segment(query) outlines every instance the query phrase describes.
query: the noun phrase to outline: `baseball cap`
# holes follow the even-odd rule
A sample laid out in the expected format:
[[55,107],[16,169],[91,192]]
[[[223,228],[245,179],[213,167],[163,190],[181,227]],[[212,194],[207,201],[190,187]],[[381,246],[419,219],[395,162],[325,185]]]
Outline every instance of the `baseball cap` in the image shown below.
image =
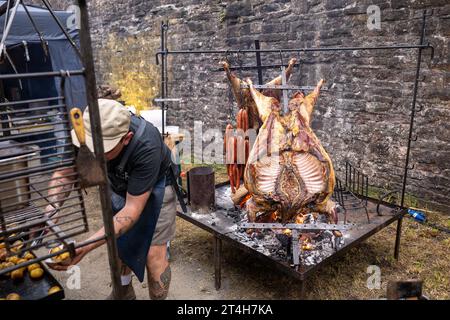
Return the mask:
[[[131,114],[122,104],[114,100],[106,99],[98,99],[99,110],[101,122],[101,126],[105,153],[111,151],[129,131],[131,119]],[[88,108],[87,106],[83,113],[83,121],[85,130],[86,144],[90,151],[94,153],[93,141]],[[73,129],[72,128],[71,133],[73,144],[79,148],[80,144]]]

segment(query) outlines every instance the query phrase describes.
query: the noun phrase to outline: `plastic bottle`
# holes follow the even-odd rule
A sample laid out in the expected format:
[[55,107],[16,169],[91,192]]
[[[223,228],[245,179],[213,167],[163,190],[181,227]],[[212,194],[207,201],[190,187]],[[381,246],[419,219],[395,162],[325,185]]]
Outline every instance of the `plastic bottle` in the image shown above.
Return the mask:
[[415,220],[422,223],[426,221],[426,217],[424,213],[422,212],[411,209],[408,209],[408,214]]

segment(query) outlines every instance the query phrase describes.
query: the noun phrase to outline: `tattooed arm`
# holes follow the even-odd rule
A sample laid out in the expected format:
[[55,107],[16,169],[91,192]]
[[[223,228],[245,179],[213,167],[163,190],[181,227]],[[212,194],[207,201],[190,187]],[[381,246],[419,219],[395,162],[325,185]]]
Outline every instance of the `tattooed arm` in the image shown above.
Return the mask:
[[[138,196],[133,196],[127,193],[125,206],[114,216],[113,221],[114,225],[114,229],[116,237],[120,236],[130,229],[139,218],[145,206],[150,195],[151,191],[150,191]],[[104,236],[105,232],[103,227],[99,230],[88,239],[88,241],[97,238]],[[105,243],[105,241],[101,241],[85,247],[87,251],[90,251]]]
[[68,197],[72,189],[74,180],[75,180],[76,176],[73,168],[68,168],[54,172],[48,186],[49,188],[47,197],[52,204],[47,206],[45,210],[48,213],[54,210],[54,207],[60,208],[64,204],[64,200]]
[[[139,218],[146,204],[151,192],[151,190],[139,196],[133,196],[127,193],[126,202],[124,208],[115,215],[113,219],[115,235],[118,237],[130,229]],[[104,244],[107,240],[101,240],[80,248],[76,249],[76,256],[72,260],[70,264],[71,265],[77,264],[87,253]],[[103,227],[86,240],[87,241],[98,239],[106,234]],[[48,265],[55,270],[65,270],[70,266],[62,265]]]

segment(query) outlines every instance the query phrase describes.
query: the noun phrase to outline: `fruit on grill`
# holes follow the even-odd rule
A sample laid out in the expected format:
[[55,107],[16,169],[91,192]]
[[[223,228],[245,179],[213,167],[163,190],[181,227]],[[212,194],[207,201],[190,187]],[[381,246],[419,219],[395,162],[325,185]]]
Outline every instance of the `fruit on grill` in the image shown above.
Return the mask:
[[39,263],[34,263],[30,265],[27,268],[28,272],[30,272],[35,269],[41,268],[41,267]]
[[18,268],[20,269],[13,270],[11,273],[11,279],[14,280],[19,280],[23,279],[24,275],[25,268]]
[[11,251],[14,252],[18,252],[22,249],[23,245],[23,242],[20,240],[16,240],[18,241],[15,241],[11,247]]
[[[70,254],[67,252],[65,252],[51,258],[55,262],[60,263],[70,258]],[[51,254],[53,254],[63,250],[64,248],[61,246],[53,248],[50,251]]]
[[31,252],[27,251],[23,256],[24,259],[31,260],[35,258],[33,254]]
[[42,277],[44,273],[43,269],[39,267],[34,269],[29,272],[30,273],[30,277],[33,279],[37,279]]
[[331,221],[337,222],[334,203],[330,200],[335,184],[335,178],[333,166],[330,158],[319,140],[310,127],[311,116],[324,80],[320,80],[313,92],[306,96],[299,92],[293,95],[289,103],[289,110],[282,114],[280,102],[272,96],[265,95],[254,88],[251,80],[247,79],[250,88],[250,92],[257,107],[262,124],[255,142],[250,152],[244,175],[244,184],[252,197],[246,202],[250,221],[255,221],[258,213],[269,214],[277,211],[283,222],[291,221],[301,209],[307,207],[316,212],[327,213]]
[[21,259],[16,255],[14,256],[12,256],[5,259],[7,260],[5,261],[10,262],[14,264],[18,264],[18,261]]
[[15,293],[11,293],[7,295],[6,300],[21,300],[21,298],[19,294]]
[[[1,263],[0,264],[0,270],[1,270],[14,266],[14,263],[10,262],[3,262]],[[5,276],[10,276],[11,273],[9,272],[10,273],[6,273]]]
[[52,287],[48,290],[48,294],[50,295],[55,293],[61,291],[61,288],[58,286],[54,286]]

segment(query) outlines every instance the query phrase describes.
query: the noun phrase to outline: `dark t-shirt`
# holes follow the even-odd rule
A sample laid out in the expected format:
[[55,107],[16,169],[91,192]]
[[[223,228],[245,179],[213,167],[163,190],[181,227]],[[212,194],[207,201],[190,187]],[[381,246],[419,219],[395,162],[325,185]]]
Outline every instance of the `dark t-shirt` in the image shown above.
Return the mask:
[[[157,128],[150,123],[141,118],[132,115],[130,129],[135,135],[141,121],[145,121],[146,124],[144,132],[130,156],[124,169],[124,174],[120,175],[116,168],[119,164],[126,150],[130,145],[124,148],[119,156],[107,163],[108,177],[112,188],[115,193],[124,196],[128,193],[135,196],[140,195],[150,190],[160,178],[167,174],[168,169],[171,164],[171,152],[164,142]],[[132,139],[138,138],[134,135]]]

